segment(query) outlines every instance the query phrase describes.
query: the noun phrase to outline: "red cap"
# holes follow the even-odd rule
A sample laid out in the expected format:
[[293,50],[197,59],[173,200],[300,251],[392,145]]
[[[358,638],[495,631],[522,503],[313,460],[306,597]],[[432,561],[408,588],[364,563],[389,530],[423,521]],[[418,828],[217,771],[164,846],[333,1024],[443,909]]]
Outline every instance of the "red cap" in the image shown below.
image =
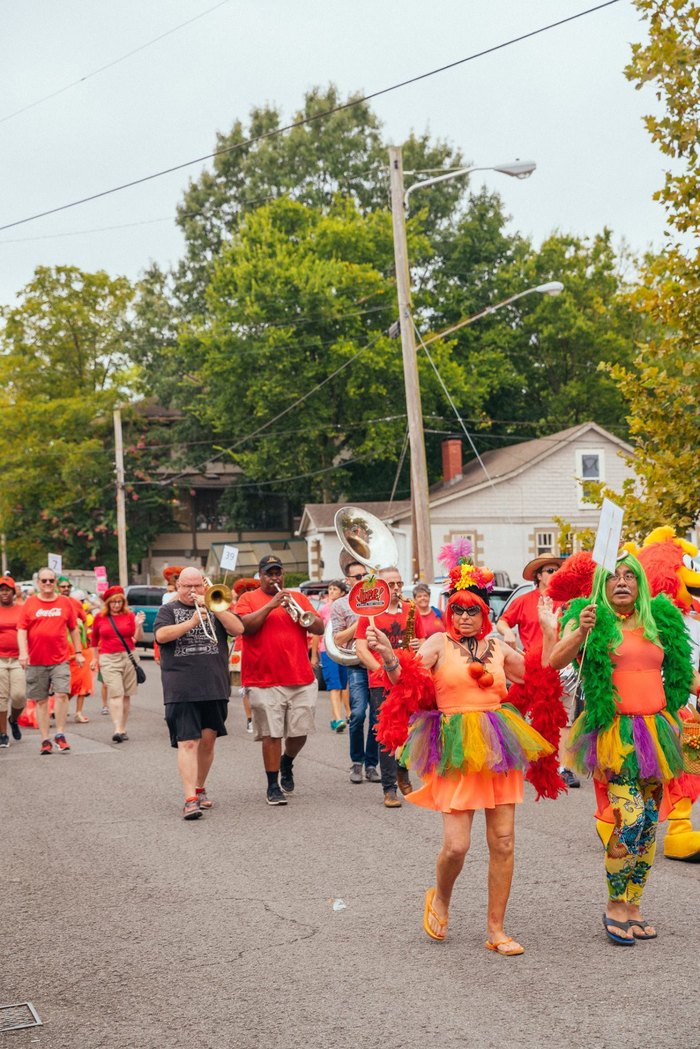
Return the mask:
[[16,587],[15,581],[8,575],[0,576],[0,586],[4,585],[10,588],[14,591]]
[[118,596],[124,597],[125,595],[124,589],[120,586],[116,585],[111,587],[110,587],[103,593],[102,598],[104,602],[110,601],[108,600],[113,597]]

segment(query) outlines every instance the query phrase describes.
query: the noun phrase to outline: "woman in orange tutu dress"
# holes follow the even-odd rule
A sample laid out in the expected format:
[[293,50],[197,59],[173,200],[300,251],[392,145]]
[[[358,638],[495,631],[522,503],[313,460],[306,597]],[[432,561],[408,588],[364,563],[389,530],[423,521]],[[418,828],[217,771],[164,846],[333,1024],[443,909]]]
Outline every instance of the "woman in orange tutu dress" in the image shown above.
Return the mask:
[[[381,632],[368,630],[368,640],[381,659],[390,682],[395,686],[404,675],[404,685],[424,696],[415,706],[424,707],[412,716],[400,759],[423,779],[423,786],[406,797],[407,802],[442,813],[444,840],[437,859],[437,881],[425,897],[424,930],[431,939],[444,940],[447,931],[448,911],[453,888],[469,848],[474,811],[484,809],[489,853],[487,934],[486,947],[504,956],[522,955],[524,948],[505,933],[504,924],[513,873],[515,805],[523,801],[523,772],[530,763],[555,749],[506,702],[506,678],[513,683],[523,682],[524,656],[492,636],[486,586],[493,576],[489,571],[465,563],[452,573],[453,588],[446,610],[446,633],[433,634],[419,649],[417,663],[406,653],[400,661]],[[385,702],[377,735],[383,745],[396,746],[396,724],[390,724],[402,699],[398,688]]]

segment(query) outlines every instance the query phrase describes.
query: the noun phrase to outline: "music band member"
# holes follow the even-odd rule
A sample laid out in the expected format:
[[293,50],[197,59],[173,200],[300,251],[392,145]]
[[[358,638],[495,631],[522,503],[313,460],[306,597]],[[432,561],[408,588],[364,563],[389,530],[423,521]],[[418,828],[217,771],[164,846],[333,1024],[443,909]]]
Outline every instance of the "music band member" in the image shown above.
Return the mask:
[[184,568],[177,579],[175,600],[161,606],[155,619],[154,634],[160,647],[161,671],[166,720],[170,733],[171,745],[178,751],[178,767],[185,795],[183,819],[196,820],[214,803],[207,796],[205,783],[213,762],[216,738],[227,734],[225,723],[228,711],[229,684],[228,667],[228,636],[239,636],[244,629],[237,614],[228,610],[210,611],[205,606],[205,583],[201,572],[195,568]]
[[[309,658],[307,632],[321,636],[324,631],[323,623],[304,594],[285,590],[282,561],[274,555],[266,555],[259,563],[260,588],[242,594],[236,606],[244,626],[242,661],[242,685],[248,689],[255,739],[261,741],[264,766],[268,781],[266,799],[269,805],[287,805],[287,798],[294,790],[293,761],[304,746],[308,734],[314,731],[314,716],[318,687]],[[299,621],[306,614],[307,624]]]

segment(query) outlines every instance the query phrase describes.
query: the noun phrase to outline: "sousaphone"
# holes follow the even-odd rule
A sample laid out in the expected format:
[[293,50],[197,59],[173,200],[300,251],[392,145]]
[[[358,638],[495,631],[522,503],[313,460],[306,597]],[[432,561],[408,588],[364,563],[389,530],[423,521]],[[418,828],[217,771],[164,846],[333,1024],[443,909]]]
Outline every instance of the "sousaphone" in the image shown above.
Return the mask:
[[[375,572],[382,568],[394,566],[398,559],[398,549],[393,535],[385,523],[369,512],[359,507],[347,506],[340,508],[336,513],[334,521],[335,529],[344,551],[340,559],[341,568],[344,574],[348,564],[353,561],[361,563]],[[354,640],[348,648],[339,647],[333,640],[331,619],[324,630],[324,643],[329,656],[340,665],[350,666],[359,665],[360,662],[355,653]]]

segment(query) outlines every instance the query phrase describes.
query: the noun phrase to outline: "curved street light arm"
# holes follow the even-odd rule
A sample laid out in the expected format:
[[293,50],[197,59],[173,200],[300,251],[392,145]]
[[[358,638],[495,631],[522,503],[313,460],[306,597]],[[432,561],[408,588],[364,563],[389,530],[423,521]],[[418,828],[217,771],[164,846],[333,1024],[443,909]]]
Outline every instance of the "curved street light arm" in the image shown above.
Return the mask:
[[440,332],[422,340],[424,346],[443,338],[485,316],[497,311],[523,297],[534,293],[545,294],[554,296],[560,294],[564,287],[562,283],[557,281],[553,281],[523,291],[511,296],[503,301],[486,307],[477,313]]
[[407,213],[410,194],[416,189],[426,187],[479,171],[494,171],[521,179],[528,178],[536,168],[535,162],[529,161],[524,162],[516,161],[508,164],[481,166],[473,166],[451,171],[441,175],[414,183],[404,192],[404,208]]

